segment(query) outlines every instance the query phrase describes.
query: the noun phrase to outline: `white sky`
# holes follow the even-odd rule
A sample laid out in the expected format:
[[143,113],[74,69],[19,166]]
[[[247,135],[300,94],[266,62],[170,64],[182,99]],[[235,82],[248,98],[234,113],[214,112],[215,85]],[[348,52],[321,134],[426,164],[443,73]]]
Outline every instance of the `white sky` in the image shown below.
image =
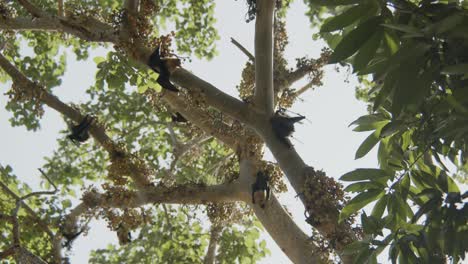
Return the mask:
[[[356,83],[355,78],[349,77],[349,83],[344,82],[347,73],[337,73],[329,66],[324,79],[324,86],[318,88],[314,91],[308,91],[303,97],[304,101],[296,103],[291,110],[305,115],[312,123],[305,122],[297,127],[294,137],[301,141],[292,140],[295,146],[307,164],[317,169],[322,169],[330,176],[337,178],[343,174],[356,168],[377,166],[375,149],[361,160],[354,160],[354,154],[361,142],[366,138],[368,133],[355,133],[348,127],[349,123],[365,113],[365,104],[356,100],[354,94]],[[229,41],[232,36],[253,53],[254,22],[246,24],[244,20],[247,9],[245,1],[222,0],[217,2],[216,15],[221,39],[218,43],[219,56],[211,61],[200,61],[194,58],[192,63],[185,63],[185,67],[222,90],[232,94],[236,92],[235,86],[239,83],[242,69],[248,58]],[[26,131],[23,127],[11,128],[7,120],[11,115],[5,111],[6,96],[0,96],[0,164],[12,166],[16,175],[34,188],[38,188],[39,176],[36,169],[44,164],[43,157],[51,154],[55,148],[59,130],[64,128],[65,124],[58,113],[46,107],[46,112],[41,123],[42,129],[35,133]],[[303,14],[308,10],[302,1],[296,0],[288,11],[287,23],[289,42],[286,52],[291,66],[295,65],[294,58],[308,55],[313,58],[317,58],[324,43],[313,41],[308,18]],[[68,57],[68,69],[61,86],[55,89],[55,94],[64,101],[77,103],[84,98],[84,90],[93,82],[96,69],[92,57],[105,55],[104,50],[91,52],[91,59],[86,62],[76,62],[73,55]],[[113,232],[108,231],[103,221],[94,221],[88,236],[79,238],[74,244],[74,253],[71,263],[87,263],[90,250],[104,247],[109,243],[116,243],[116,238]],[[293,192],[280,195],[281,200],[293,214],[300,226],[310,233],[304,221],[303,208]],[[261,263],[291,263],[269,236],[264,234],[272,255],[264,259]],[[4,93],[10,88],[3,84],[0,90]],[[297,89],[305,83],[297,83]]]

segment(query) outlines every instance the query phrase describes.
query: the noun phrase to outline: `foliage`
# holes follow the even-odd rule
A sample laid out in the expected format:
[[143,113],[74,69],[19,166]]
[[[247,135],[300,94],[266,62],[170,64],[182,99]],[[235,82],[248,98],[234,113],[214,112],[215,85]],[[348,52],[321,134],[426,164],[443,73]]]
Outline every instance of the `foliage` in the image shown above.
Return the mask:
[[[371,0],[361,1],[346,0],[330,1],[309,0],[310,8],[320,6],[321,14],[325,14],[328,9],[334,15],[322,20],[319,34],[334,50],[329,63],[339,62],[351,64],[355,73],[361,77],[363,87],[358,89],[359,97],[369,103],[370,114],[361,117],[352,123],[355,131],[373,131],[356,151],[356,158],[361,158],[378,144],[378,158],[380,169],[358,169],[342,176],[341,180],[353,182],[344,189],[358,194],[341,211],[341,220],[372,202],[376,201],[370,216],[363,213],[361,219],[366,238],[349,246],[349,252],[360,252],[354,263],[375,263],[377,255],[389,245],[391,262],[412,263],[444,262],[447,257],[455,263],[464,258],[468,248],[466,240],[468,215],[467,193],[462,194],[452,177],[463,178],[468,167],[467,156],[468,144],[468,96],[468,52],[468,7],[456,1],[412,1],[400,0],[378,1]],[[453,170],[449,170],[447,162],[454,164],[458,171],[451,177]]]
[[[123,56],[121,52],[111,51],[106,56],[93,58],[97,68],[94,85],[85,90],[88,102],[72,106],[84,113],[92,113],[98,122],[106,125],[106,133],[124,149],[143,158],[154,173],[156,182],[169,186],[188,184],[216,184],[232,180],[238,170],[237,160],[228,148],[210,137],[206,138],[200,146],[196,145],[182,153],[176,151],[177,145],[200,137],[201,131],[191,124],[172,124],[170,111],[157,100],[161,89],[156,82],[157,74]],[[209,240],[209,232],[201,223],[201,219],[188,215],[206,208],[201,205],[195,208],[183,207],[156,209],[151,213],[153,223],[131,230],[140,237],[128,246],[117,247],[111,245],[106,249],[95,251],[90,261],[94,263],[129,263],[154,263],[155,259],[160,263],[202,263]],[[64,128],[56,150],[49,157],[45,157],[44,172],[59,188],[58,195],[32,197],[25,201],[26,205],[49,224],[52,232],[56,232],[63,227],[64,216],[71,212],[72,199],[84,190],[117,190],[118,181],[111,178],[112,163],[108,153],[98,145],[86,143],[77,147],[65,138],[68,131]],[[92,44],[69,35],[44,32],[13,33],[9,31],[1,32],[0,43],[7,43],[2,53],[28,78],[52,92],[60,85],[67,66],[66,55],[72,50],[78,60],[88,60],[90,49],[98,47],[107,48],[107,44]],[[219,38],[214,23],[214,1],[156,1],[157,13],[149,19],[152,29],[150,37],[159,36],[170,28],[175,30],[175,43],[179,54],[195,55],[200,58],[210,59],[216,54],[215,41]],[[267,254],[265,242],[259,240],[259,228],[252,225],[252,214],[232,205],[227,213],[243,215],[247,222],[239,222],[236,229],[227,224],[220,238],[226,254],[220,257],[226,264],[238,259],[253,263]],[[39,130],[42,107],[31,95],[22,93],[20,88],[14,86],[8,92],[11,98],[5,108],[14,116],[10,119],[11,126],[23,126],[30,130]],[[53,261],[51,240],[45,231],[37,227],[37,219],[23,206],[18,213],[22,246],[49,262]],[[118,23],[122,13],[122,1],[107,0],[101,1],[72,1],[65,1],[65,13],[67,17],[89,16],[111,23]],[[0,167],[0,182],[19,197],[31,192],[30,188],[16,179],[10,166]],[[0,16],[28,16],[25,10],[15,0],[0,4]],[[0,217],[11,215],[15,207],[16,197],[0,190]],[[0,221],[0,246],[2,250],[11,246],[13,225],[7,221]],[[91,212],[85,218],[102,217],[108,221],[110,229],[115,229],[113,222],[117,216],[128,214],[129,210],[116,210],[106,215]],[[34,1],[41,9],[56,14],[56,1],[41,1]],[[167,165],[172,159],[171,168],[178,173],[175,178],[164,178]],[[8,75],[0,70],[0,82],[10,84]],[[42,187],[49,189],[50,185],[47,181]],[[220,120],[214,116],[212,120]]]

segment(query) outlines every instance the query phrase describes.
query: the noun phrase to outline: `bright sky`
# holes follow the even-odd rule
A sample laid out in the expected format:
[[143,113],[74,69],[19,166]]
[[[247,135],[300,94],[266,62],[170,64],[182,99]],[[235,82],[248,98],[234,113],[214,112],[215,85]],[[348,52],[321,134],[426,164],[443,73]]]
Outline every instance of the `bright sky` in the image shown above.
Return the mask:
[[[376,167],[375,150],[360,160],[354,160],[354,154],[361,142],[366,138],[368,133],[353,132],[347,125],[365,113],[365,104],[356,100],[354,95],[356,80],[349,75],[349,82],[345,82],[347,74],[343,68],[339,74],[332,67],[328,67],[323,81],[325,85],[314,90],[306,92],[303,97],[303,102],[297,102],[291,110],[305,115],[310,121],[296,127],[294,145],[307,164],[317,169],[322,169],[330,176],[337,178],[346,172],[361,167]],[[242,70],[247,60],[243,53],[229,41],[232,36],[253,53],[254,22],[246,24],[244,20],[247,9],[245,1],[219,1],[216,9],[217,25],[221,39],[218,43],[219,56],[211,61],[201,61],[194,59],[192,63],[185,63],[185,67],[222,90],[234,95],[236,91],[235,87],[239,82]],[[0,164],[12,166],[16,175],[38,190],[39,175],[37,171],[44,163],[43,157],[51,154],[56,146],[56,138],[62,136],[57,132],[66,127],[59,113],[47,108],[41,124],[43,129],[35,133],[26,131],[23,127],[11,128],[7,120],[11,115],[5,111],[6,96],[0,96]],[[301,0],[296,0],[292,5],[287,18],[287,26],[289,37],[289,44],[286,51],[291,66],[295,65],[294,58],[308,55],[313,58],[317,58],[324,43],[313,41],[308,19],[304,14],[307,9]],[[76,62],[72,54],[67,58],[68,69],[61,86],[55,89],[55,94],[64,101],[77,103],[85,98],[83,95],[86,88],[93,82],[96,68],[92,60],[85,62]],[[87,263],[90,250],[104,247],[109,243],[117,243],[115,234],[107,230],[104,221],[94,221],[87,237],[80,237],[74,244],[74,252],[71,263]],[[280,196],[281,200],[291,212],[301,227],[309,233],[310,228],[304,223],[303,208],[292,191]],[[266,233],[264,237],[272,254],[260,263],[291,263]],[[105,50],[91,52],[91,58],[105,55]],[[3,84],[0,89],[4,94],[10,87]],[[296,89],[305,83],[297,83]]]

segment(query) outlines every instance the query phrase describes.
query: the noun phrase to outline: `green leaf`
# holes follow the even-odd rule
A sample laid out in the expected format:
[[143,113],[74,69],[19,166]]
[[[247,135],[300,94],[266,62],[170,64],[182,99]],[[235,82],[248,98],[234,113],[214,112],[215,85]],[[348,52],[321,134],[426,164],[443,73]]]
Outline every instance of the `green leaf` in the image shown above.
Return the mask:
[[425,31],[430,33],[441,34],[450,30],[454,28],[463,21],[464,17],[464,15],[460,13],[455,13],[457,14],[450,15],[438,22],[426,28]]
[[366,248],[359,253],[353,261],[353,264],[369,263],[368,262],[368,260],[369,258],[375,250],[374,249]]
[[339,217],[339,222],[341,222],[348,217],[371,202],[379,198],[383,195],[384,195],[384,191],[382,190],[369,190],[369,191],[362,193],[361,193],[356,196],[351,200],[349,202],[342,210]]
[[392,100],[392,112],[396,118],[403,109],[410,107],[417,107],[423,101],[425,97],[430,91],[432,80],[433,82],[435,65],[431,68],[425,70],[421,75],[419,72],[426,62],[426,58],[420,57],[413,61],[405,64],[405,66],[401,66],[398,72],[399,78]]
[[383,31],[379,30],[373,34],[371,38],[367,40],[364,44],[359,50],[354,59],[354,61],[353,66],[355,71],[359,71],[368,65],[368,64],[374,56],[377,50],[380,45],[383,35]]
[[67,199],[66,199],[61,202],[62,204],[62,206],[65,210],[65,208],[70,208],[72,205],[71,200]]
[[454,65],[446,66],[442,68],[441,73],[450,75],[463,74],[467,74],[468,72],[468,63],[461,63],[463,64],[458,64]]
[[99,64],[107,59],[103,58],[105,57],[98,56],[94,58],[93,57],[93,61],[97,64]]
[[335,63],[343,60],[349,57],[355,53],[373,34],[379,27],[379,21],[382,19],[379,17],[373,17],[359,25],[353,30],[346,35],[337,46],[334,51],[332,55],[330,56],[329,63]]
[[372,210],[371,215],[377,218],[381,218],[384,212],[387,205],[388,197],[389,196],[383,196],[377,201]]
[[422,215],[423,215],[432,210],[434,210],[438,208],[440,199],[439,197],[434,197],[421,206],[417,212],[416,212],[411,220],[412,223],[416,223]]
[[381,230],[381,226],[377,218],[376,218],[371,215],[372,216],[367,216],[367,215],[364,211],[361,215],[361,221],[363,229],[366,234],[375,234]]
[[348,5],[361,3],[362,0],[310,0],[310,2],[316,5],[323,6],[331,6]]
[[378,182],[373,182],[367,181],[365,182],[359,182],[353,183],[347,186],[344,190],[344,191],[349,192],[360,192],[372,189],[383,189],[387,186]]
[[331,32],[337,30],[339,30],[349,25],[350,25],[362,17],[363,13],[365,13],[371,6],[369,5],[362,4],[351,7],[347,10],[339,15],[333,17],[327,21],[321,26],[320,31],[321,32]]
[[394,69],[398,70],[401,66],[406,64],[408,62],[413,62],[417,58],[422,56],[432,47],[429,44],[420,42],[410,42],[401,46],[398,50],[388,61],[389,71]]
[[416,34],[421,34],[422,36],[422,31],[419,29],[415,27],[403,24],[382,24],[382,26],[392,29],[394,29],[402,32]]
[[138,93],[143,94],[149,87],[146,85],[141,85],[137,87],[137,89]]
[[380,134],[380,131],[375,131],[365,139],[363,143],[361,144],[356,152],[355,157],[355,159],[358,159],[364,156],[379,142],[379,138],[378,134]]
[[396,75],[392,72],[390,72],[386,77],[382,88],[377,95],[375,99],[373,107],[373,111],[376,111],[385,101],[395,88],[397,81],[398,80]]
[[376,123],[382,121],[386,121],[387,119],[386,117],[381,114],[372,114],[368,115],[365,115],[360,117],[351,123],[350,122],[349,126],[356,125],[367,125]]
[[340,177],[340,180],[345,181],[357,181],[366,180],[375,181],[380,179],[389,178],[392,176],[387,171],[379,169],[373,169],[369,168],[365,169],[364,168],[360,168],[353,171],[347,173]]
[[402,122],[397,120],[398,121],[393,121],[385,125],[382,129],[380,135],[381,138],[390,136],[391,135],[401,130],[406,129],[406,125]]
[[390,52],[390,54],[395,54],[398,50],[399,46],[399,42],[397,38],[392,34],[388,33],[390,32],[385,31],[384,34],[384,39],[387,46]]
[[346,245],[343,251],[343,255],[354,255],[364,249],[369,248],[369,244],[370,243],[357,240],[350,244]]

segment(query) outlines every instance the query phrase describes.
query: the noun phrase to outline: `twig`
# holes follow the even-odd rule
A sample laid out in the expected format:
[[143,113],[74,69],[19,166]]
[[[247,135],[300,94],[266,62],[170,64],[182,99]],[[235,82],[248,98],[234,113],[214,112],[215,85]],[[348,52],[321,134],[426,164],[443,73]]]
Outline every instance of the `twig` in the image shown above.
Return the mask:
[[57,193],[58,189],[56,186],[44,172],[40,168],[38,169],[41,173],[54,188],[54,190],[52,191],[44,191],[32,192],[24,196],[20,197],[20,200],[23,201],[33,196],[46,195],[53,195]]
[[231,42],[241,50],[252,62],[255,62],[255,58],[253,54],[248,51],[245,47],[233,38],[231,36]]
[[[35,218],[35,219],[41,228],[52,238],[54,237],[54,236],[53,232],[49,229],[48,225],[38,216],[37,215],[35,211],[30,208],[32,207],[30,207],[22,201],[20,201],[24,204],[22,205],[29,214]],[[0,180],[0,186],[5,192],[11,196],[16,200],[20,200],[22,199],[11,190],[2,182]]]

